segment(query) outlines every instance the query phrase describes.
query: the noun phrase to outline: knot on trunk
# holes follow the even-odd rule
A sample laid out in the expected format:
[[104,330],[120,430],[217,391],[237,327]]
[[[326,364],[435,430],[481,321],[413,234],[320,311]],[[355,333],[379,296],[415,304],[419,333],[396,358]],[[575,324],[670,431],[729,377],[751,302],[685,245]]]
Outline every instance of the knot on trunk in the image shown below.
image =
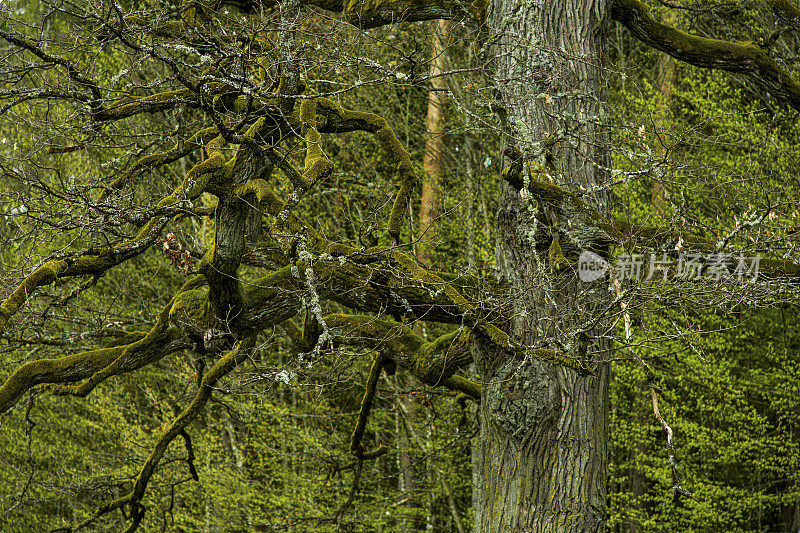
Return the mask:
[[528,361],[510,360],[499,367],[493,376],[488,376],[488,382],[484,387],[485,393],[484,397],[493,421],[501,430],[515,438],[521,438],[535,428],[549,427],[557,421],[561,410],[561,394],[559,388],[552,385],[557,382],[550,374],[556,371],[554,367],[537,361]]

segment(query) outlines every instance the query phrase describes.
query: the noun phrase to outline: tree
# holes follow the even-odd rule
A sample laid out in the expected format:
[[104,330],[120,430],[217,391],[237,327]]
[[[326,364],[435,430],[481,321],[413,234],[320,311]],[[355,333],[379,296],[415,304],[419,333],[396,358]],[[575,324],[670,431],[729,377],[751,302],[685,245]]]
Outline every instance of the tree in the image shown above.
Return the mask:
[[[25,153],[2,156],[4,178],[19,196],[5,199],[23,218],[15,273],[4,280],[6,294],[0,309],[0,332],[17,344],[41,331],[56,335],[65,320],[55,312],[157,246],[174,267],[163,287],[169,299],[129,326],[118,328],[109,344],[49,359],[26,354],[0,388],[0,412],[6,412],[37,386],[49,383],[51,394],[85,397],[110,378],[148,368],[177,352],[191,354],[196,372],[195,392],[168,423],[128,488],[99,506],[86,525],[121,509],[132,531],[145,519],[144,495],[174,439],[183,438],[188,472],[197,478],[189,429],[231,371],[255,358],[266,333],[279,329],[306,363],[325,364],[344,345],[374,356],[350,447],[359,466],[386,451],[368,447],[365,434],[378,379],[401,365],[427,385],[447,387],[481,403],[481,492],[476,525],[477,531],[599,531],[605,522],[609,367],[613,319],[627,313],[623,291],[614,296],[605,284],[583,283],[575,271],[580,252],[588,249],[609,259],[613,246],[637,250],[689,249],[712,253],[730,249],[750,226],[764,229],[757,243],[788,239],[779,229],[790,217],[791,204],[766,201],[778,219],[722,220],[721,233],[706,235],[685,225],[654,229],[611,219],[611,178],[638,175],[613,158],[608,103],[609,58],[607,36],[612,20],[623,24],[637,40],[685,62],[740,74],[779,102],[800,110],[800,88],[785,66],[758,45],[696,37],[655,21],[638,0],[533,1],[523,9],[515,2],[347,2],[286,0],[282,2],[131,6],[80,4],[52,8],[34,21],[24,8],[3,14],[0,35],[7,43],[2,112],[19,120]],[[354,107],[366,86],[388,78],[417,83],[413,62],[405,72],[368,58],[358,49],[367,41],[381,43],[381,28],[397,22],[448,19],[485,23],[494,71],[491,104],[504,128],[508,164],[499,201],[496,256],[501,278],[435,271],[418,264],[407,250],[411,235],[405,221],[418,178],[413,159],[385,115]],[[375,243],[367,224],[355,232],[331,209],[327,218],[314,205],[319,192],[332,185],[338,154],[354,148],[336,135],[366,134],[384,155],[370,158],[382,185],[360,196],[383,229]],[[798,277],[800,267],[792,254],[762,259],[762,272],[775,277]],[[798,11],[794,3],[765,2],[785,31],[797,30]],[[430,342],[416,335],[410,325],[417,321],[452,325]],[[754,302],[786,298],[768,286],[754,285],[745,291]],[[469,380],[461,370],[474,361],[481,384]],[[50,235],[46,246],[23,237],[28,234]],[[363,31],[344,30],[329,11]],[[686,493],[673,469],[676,496]]]

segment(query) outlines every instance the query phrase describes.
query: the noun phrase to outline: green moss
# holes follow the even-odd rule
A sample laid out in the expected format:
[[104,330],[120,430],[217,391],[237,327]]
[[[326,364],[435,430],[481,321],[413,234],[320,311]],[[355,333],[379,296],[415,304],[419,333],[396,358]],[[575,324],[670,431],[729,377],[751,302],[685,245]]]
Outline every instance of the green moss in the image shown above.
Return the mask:
[[268,182],[262,178],[258,178],[236,188],[234,194],[243,200],[247,195],[251,194],[255,196],[259,203],[265,200],[265,199],[275,197],[275,196]]
[[[400,189],[395,198],[387,225],[387,231],[396,243],[399,239],[400,231],[403,223],[407,206],[418,180],[411,158],[408,152],[403,146],[386,120],[379,115],[343,109],[340,105],[326,98],[320,98],[304,101],[300,107],[300,119],[304,129],[303,133],[308,145],[307,150],[306,167],[322,156],[321,152],[315,152],[318,148],[318,117],[317,110],[318,106],[323,106],[330,111],[340,115],[343,121],[357,121],[365,124],[365,130],[375,134],[385,152],[395,164],[400,182]],[[327,167],[322,167],[327,171]]]
[[639,0],[616,0],[612,3],[611,12],[612,17],[621,22],[639,39],[645,43],[676,58],[700,67],[717,69],[746,74],[780,98],[785,100],[796,109],[800,110],[800,85],[777,63],[759,47],[749,43],[734,43],[721,40],[698,37],[657,22],[650,14],[647,6]]
[[452,375],[444,383],[444,385],[451,389],[459,391],[465,394],[469,397],[478,402],[481,400],[481,386],[478,384],[459,375]]
[[375,394],[377,388],[377,384],[383,367],[383,360],[381,356],[377,356],[373,361],[358,415],[355,427],[351,437],[350,448],[351,452],[357,456],[362,454],[363,448],[361,443],[371,407]]
[[[317,120],[317,104],[320,99],[313,99],[303,100],[299,108],[299,118],[302,126],[306,127],[317,128],[316,118]],[[341,110],[341,106],[336,105],[331,106],[335,110]],[[331,101],[327,101],[324,103],[328,105],[335,104]]]
[[474,0],[470,5],[468,10],[474,19],[478,24],[483,24],[485,21],[487,16],[489,4],[488,0]]
[[208,289],[202,288],[200,289],[190,290],[183,292],[176,296],[174,301],[169,310],[169,320],[177,324],[189,323],[199,327],[209,324],[212,320],[210,306],[208,298]]
[[0,388],[0,413],[4,412],[13,406],[26,391],[37,385],[61,379],[69,375],[69,370],[81,366],[90,369],[99,369],[113,362],[122,352],[124,347],[107,348],[78,353],[56,359],[41,359],[24,364],[8,377]]
[[136,98],[128,97],[111,107],[105,108],[95,115],[95,120],[102,121],[110,121],[122,119],[133,115],[151,107],[158,108],[152,104],[168,103],[183,98],[192,97],[192,91],[185,88],[171,91],[167,91],[144,97]]
[[766,258],[761,258],[759,266],[761,274],[765,274],[771,277],[779,277],[800,278],[800,264],[791,261],[778,259]]
[[57,279],[59,275],[65,272],[70,264],[65,260],[51,260],[40,267],[28,276],[25,279],[8,297],[0,306],[0,331],[3,330],[9,318],[15,314],[28,298],[38,287],[49,284]]
[[332,162],[323,157],[320,157],[313,160],[313,162],[308,166],[308,159],[306,170],[302,177],[306,188],[310,188],[314,184],[323,179],[332,173],[334,169],[334,166]]
[[559,272],[569,267],[569,262],[563,254],[558,235],[554,235],[548,251],[548,258],[550,267],[553,272]]

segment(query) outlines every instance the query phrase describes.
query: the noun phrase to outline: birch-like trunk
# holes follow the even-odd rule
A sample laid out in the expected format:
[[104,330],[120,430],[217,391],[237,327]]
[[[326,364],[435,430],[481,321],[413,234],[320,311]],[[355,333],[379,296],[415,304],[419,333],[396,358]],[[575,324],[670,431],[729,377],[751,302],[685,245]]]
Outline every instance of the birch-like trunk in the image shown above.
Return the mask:
[[445,67],[446,41],[450,30],[451,22],[446,20],[438,20],[432,40],[432,51],[430,67],[430,85],[426,118],[426,130],[427,136],[423,158],[424,174],[421,189],[421,200],[418,218],[419,238],[417,246],[417,259],[427,266],[431,266],[436,243],[436,221],[439,211],[441,181],[444,165],[445,132],[444,95],[446,88],[444,73]]

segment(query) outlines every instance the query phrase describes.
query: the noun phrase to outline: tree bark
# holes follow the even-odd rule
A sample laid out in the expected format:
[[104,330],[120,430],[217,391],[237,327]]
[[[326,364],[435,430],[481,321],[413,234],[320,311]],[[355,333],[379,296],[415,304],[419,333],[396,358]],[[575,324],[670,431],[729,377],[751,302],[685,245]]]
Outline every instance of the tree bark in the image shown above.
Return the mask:
[[[608,389],[609,372],[604,307],[609,303],[607,282],[582,283],[562,258],[576,260],[582,249],[591,249],[603,255],[606,246],[581,229],[576,216],[567,208],[544,197],[504,186],[501,194],[498,221],[497,261],[510,286],[516,314],[512,330],[517,340],[528,345],[554,347],[581,354],[595,367],[595,376],[583,376],[562,367],[518,357],[493,348],[478,338],[472,350],[484,384],[481,407],[482,477],[480,532],[602,531],[605,523]],[[605,84],[601,65],[605,55],[605,0],[534,0],[523,10],[512,0],[495,0],[490,16],[493,33],[499,32],[497,76],[512,140],[525,155],[523,182],[546,181],[580,194],[605,182],[606,157],[601,123]],[[601,213],[607,211],[607,198],[601,192],[582,196]]]
[[436,244],[436,229],[435,222],[439,212],[439,197],[444,164],[445,118],[443,106],[445,102],[444,93],[446,86],[443,74],[445,67],[446,41],[450,30],[451,22],[447,20],[438,20],[432,40],[432,49],[430,69],[431,85],[429,91],[426,125],[427,136],[423,158],[424,174],[421,189],[421,201],[418,219],[419,223],[419,241],[417,247],[417,259],[426,266],[431,266]]
[[[416,248],[416,257],[419,262],[429,268],[433,266],[437,241],[437,228],[443,167],[445,125],[444,104],[445,79],[442,75],[445,69],[446,42],[450,30],[451,22],[447,20],[437,20],[432,37],[430,68],[429,72],[431,79],[425,123],[427,132],[423,160],[424,173],[421,185],[420,207],[418,214],[418,240]],[[420,510],[424,505],[419,499],[422,493],[418,470],[428,466],[416,464],[427,459],[415,457],[414,447],[405,432],[401,432],[398,442],[400,471],[399,488],[404,497],[402,518],[398,525],[398,532],[418,531],[424,527]],[[424,409],[410,393],[398,399],[404,411],[409,433],[413,429],[413,425]],[[418,322],[414,328],[416,334],[425,338],[425,332],[422,323]],[[410,375],[404,372],[406,390],[415,385]]]

